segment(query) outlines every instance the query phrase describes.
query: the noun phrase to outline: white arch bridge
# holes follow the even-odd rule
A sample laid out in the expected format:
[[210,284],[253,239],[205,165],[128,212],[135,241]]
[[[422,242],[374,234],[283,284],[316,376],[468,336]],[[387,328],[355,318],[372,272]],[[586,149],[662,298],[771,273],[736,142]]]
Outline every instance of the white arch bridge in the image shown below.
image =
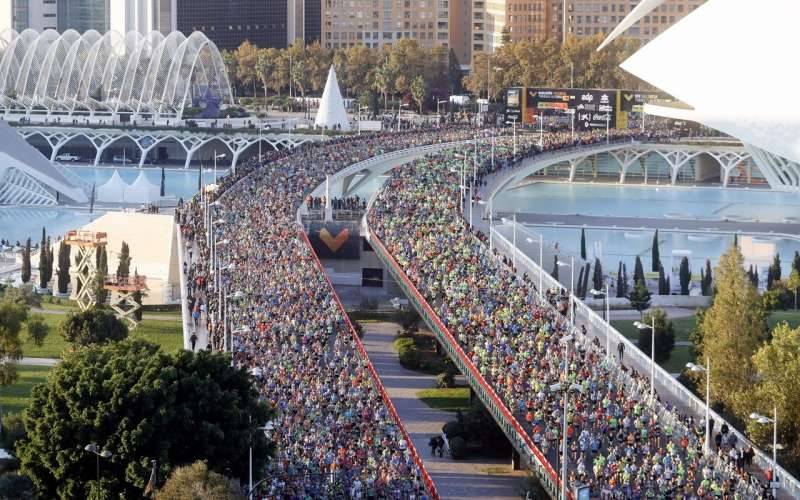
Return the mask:
[[93,162],[95,166],[99,164],[104,152],[117,143],[123,142],[127,145],[133,143],[139,150],[138,167],[143,167],[149,153],[161,144],[170,143],[179,145],[186,154],[184,168],[188,168],[196,153],[206,146],[212,144],[218,145],[220,153],[226,149],[231,153],[231,167],[235,169],[241,156],[246,150],[257,147],[260,141],[263,147],[277,150],[296,147],[306,142],[322,140],[323,136],[319,135],[273,132],[259,134],[257,130],[216,131],[167,129],[159,130],[116,128],[97,128],[65,127],[32,125],[16,127],[19,134],[29,142],[36,137],[44,140],[51,149],[50,160],[54,161],[64,147],[79,139],[88,141],[96,152]]

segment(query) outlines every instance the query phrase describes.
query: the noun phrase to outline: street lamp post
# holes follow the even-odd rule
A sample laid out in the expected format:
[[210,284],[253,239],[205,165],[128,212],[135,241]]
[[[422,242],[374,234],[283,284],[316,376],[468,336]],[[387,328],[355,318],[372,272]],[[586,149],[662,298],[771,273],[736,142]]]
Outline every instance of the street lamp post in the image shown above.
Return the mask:
[[569,390],[580,386],[574,385],[569,385],[569,344],[573,339],[573,335],[568,334],[559,341],[564,346],[565,352],[564,357],[563,406],[562,435],[561,497],[561,499],[567,500],[567,463],[568,459],[567,450],[567,428],[568,406],[568,396]]
[[711,374],[710,369],[710,361],[709,357],[706,357],[706,367],[690,362],[685,365],[690,371],[697,372],[704,372],[706,380],[706,390],[705,431],[705,441],[704,446],[707,453],[711,451],[710,436],[710,378]]
[[98,451],[98,446],[94,443],[90,443],[84,447],[84,450],[95,455],[96,457],[96,478],[99,483],[100,477],[100,473],[99,460],[101,457],[105,459],[110,459],[113,455],[109,450],[105,449]]
[[652,399],[654,392],[654,383],[655,361],[655,336],[656,332],[655,325],[655,314],[651,314],[652,325],[647,325],[641,322],[637,321],[634,322],[634,325],[637,329],[642,330],[651,329],[651,352],[650,387],[650,395]]
[[608,358],[610,355],[610,312],[609,289],[609,284],[607,281],[605,284],[605,291],[594,289],[590,290],[591,294],[596,297],[603,294],[604,300],[604,319],[606,327],[606,357]]
[[217,180],[217,159],[221,159],[226,157],[226,154],[217,154],[216,150],[214,150],[214,184],[216,184]]
[[777,450],[783,447],[777,443],[777,406],[774,407],[773,419],[757,413],[752,413],[748,416],[753,420],[760,424],[764,424],[773,423],[773,444],[772,448],[773,452],[772,461],[773,461],[771,482],[773,499],[777,497],[777,488],[773,486],[777,481],[777,469],[778,465],[777,460]]
[[516,129],[516,117],[515,115],[512,119],[513,126],[512,130],[513,136],[513,156],[516,156],[517,152],[517,148]]

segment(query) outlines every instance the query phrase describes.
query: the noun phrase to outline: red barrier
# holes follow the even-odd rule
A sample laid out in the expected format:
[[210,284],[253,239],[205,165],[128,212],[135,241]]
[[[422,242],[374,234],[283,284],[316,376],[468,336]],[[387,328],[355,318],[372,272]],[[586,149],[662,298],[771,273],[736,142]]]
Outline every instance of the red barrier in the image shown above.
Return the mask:
[[433,500],[440,500],[437,490],[418,453],[412,440],[405,429],[395,408],[370,360],[368,355],[350,320],[348,315],[335,290],[330,279],[324,270],[305,232],[301,229],[299,233],[307,245],[319,271],[325,278],[328,284],[330,291],[343,315],[355,342],[358,351],[367,363],[367,368],[372,378],[374,383],[408,445],[408,449],[420,471],[424,485]]
[[[415,296],[418,303],[422,305],[428,315],[453,346],[464,364],[469,368],[475,378],[489,395],[504,416],[520,435],[525,443],[557,485],[561,488],[561,481],[559,476],[549,463],[546,458],[535,445],[516,419],[508,410],[506,406],[484,379],[473,363],[466,355],[447,327],[445,326],[402,269],[374,232],[370,230],[370,242],[373,247],[377,246],[388,258],[400,277]],[[572,493],[568,491],[568,498],[573,499]]]

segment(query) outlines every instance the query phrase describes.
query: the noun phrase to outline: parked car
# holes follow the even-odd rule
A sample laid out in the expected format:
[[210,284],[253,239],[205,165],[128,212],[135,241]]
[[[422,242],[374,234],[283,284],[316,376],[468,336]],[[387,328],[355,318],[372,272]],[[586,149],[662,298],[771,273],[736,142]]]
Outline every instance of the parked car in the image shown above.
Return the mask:
[[74,162],[80,160],[80,157],[76,155],[69,153],[62,153],[64,154],[57,155],[55,159],[58,161],[65,161]]
[[132,163],[137,160],[134,158],[129,157],[122,155],[114,155],[113,158],[113,162],[116,163],[124,163],[122,164]]

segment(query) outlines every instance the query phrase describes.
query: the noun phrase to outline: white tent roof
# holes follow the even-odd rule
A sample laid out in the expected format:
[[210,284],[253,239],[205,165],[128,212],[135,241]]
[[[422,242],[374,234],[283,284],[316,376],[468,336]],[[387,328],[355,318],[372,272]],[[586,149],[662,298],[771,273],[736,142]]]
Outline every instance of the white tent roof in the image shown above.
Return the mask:
[[315,125],[321,127],[333,128],[338,124],[343,131],[349,131],[350,127],[344,105],[343,99],[341,95],[335,71],[333,66],[331,66],[315,121]]
[[710,0],[641,49],[622,64],[622,68],[679,99],[694,108],[695,119],[706,125],[729,134],[745,142],[790,160],[800,162],[800,101],[793,99],[800,79],[800,67],[792,58],[791,48],[796,46],[797,21],[800,17],[800,3],[796,0],[771,0],[767,2],[755,2],[751,0]]
[[142,170],[134,181],[125,191],[125,202],[130,203],[149,203],[158,200],[160,196],[160,187],[150,182],[147,178],[144,171]]
[[115,169],[110,179],[96,189],[96,200],[102,202],[124,202],[125,195],[125,191],[129,186],[120,176],[117,170]]

